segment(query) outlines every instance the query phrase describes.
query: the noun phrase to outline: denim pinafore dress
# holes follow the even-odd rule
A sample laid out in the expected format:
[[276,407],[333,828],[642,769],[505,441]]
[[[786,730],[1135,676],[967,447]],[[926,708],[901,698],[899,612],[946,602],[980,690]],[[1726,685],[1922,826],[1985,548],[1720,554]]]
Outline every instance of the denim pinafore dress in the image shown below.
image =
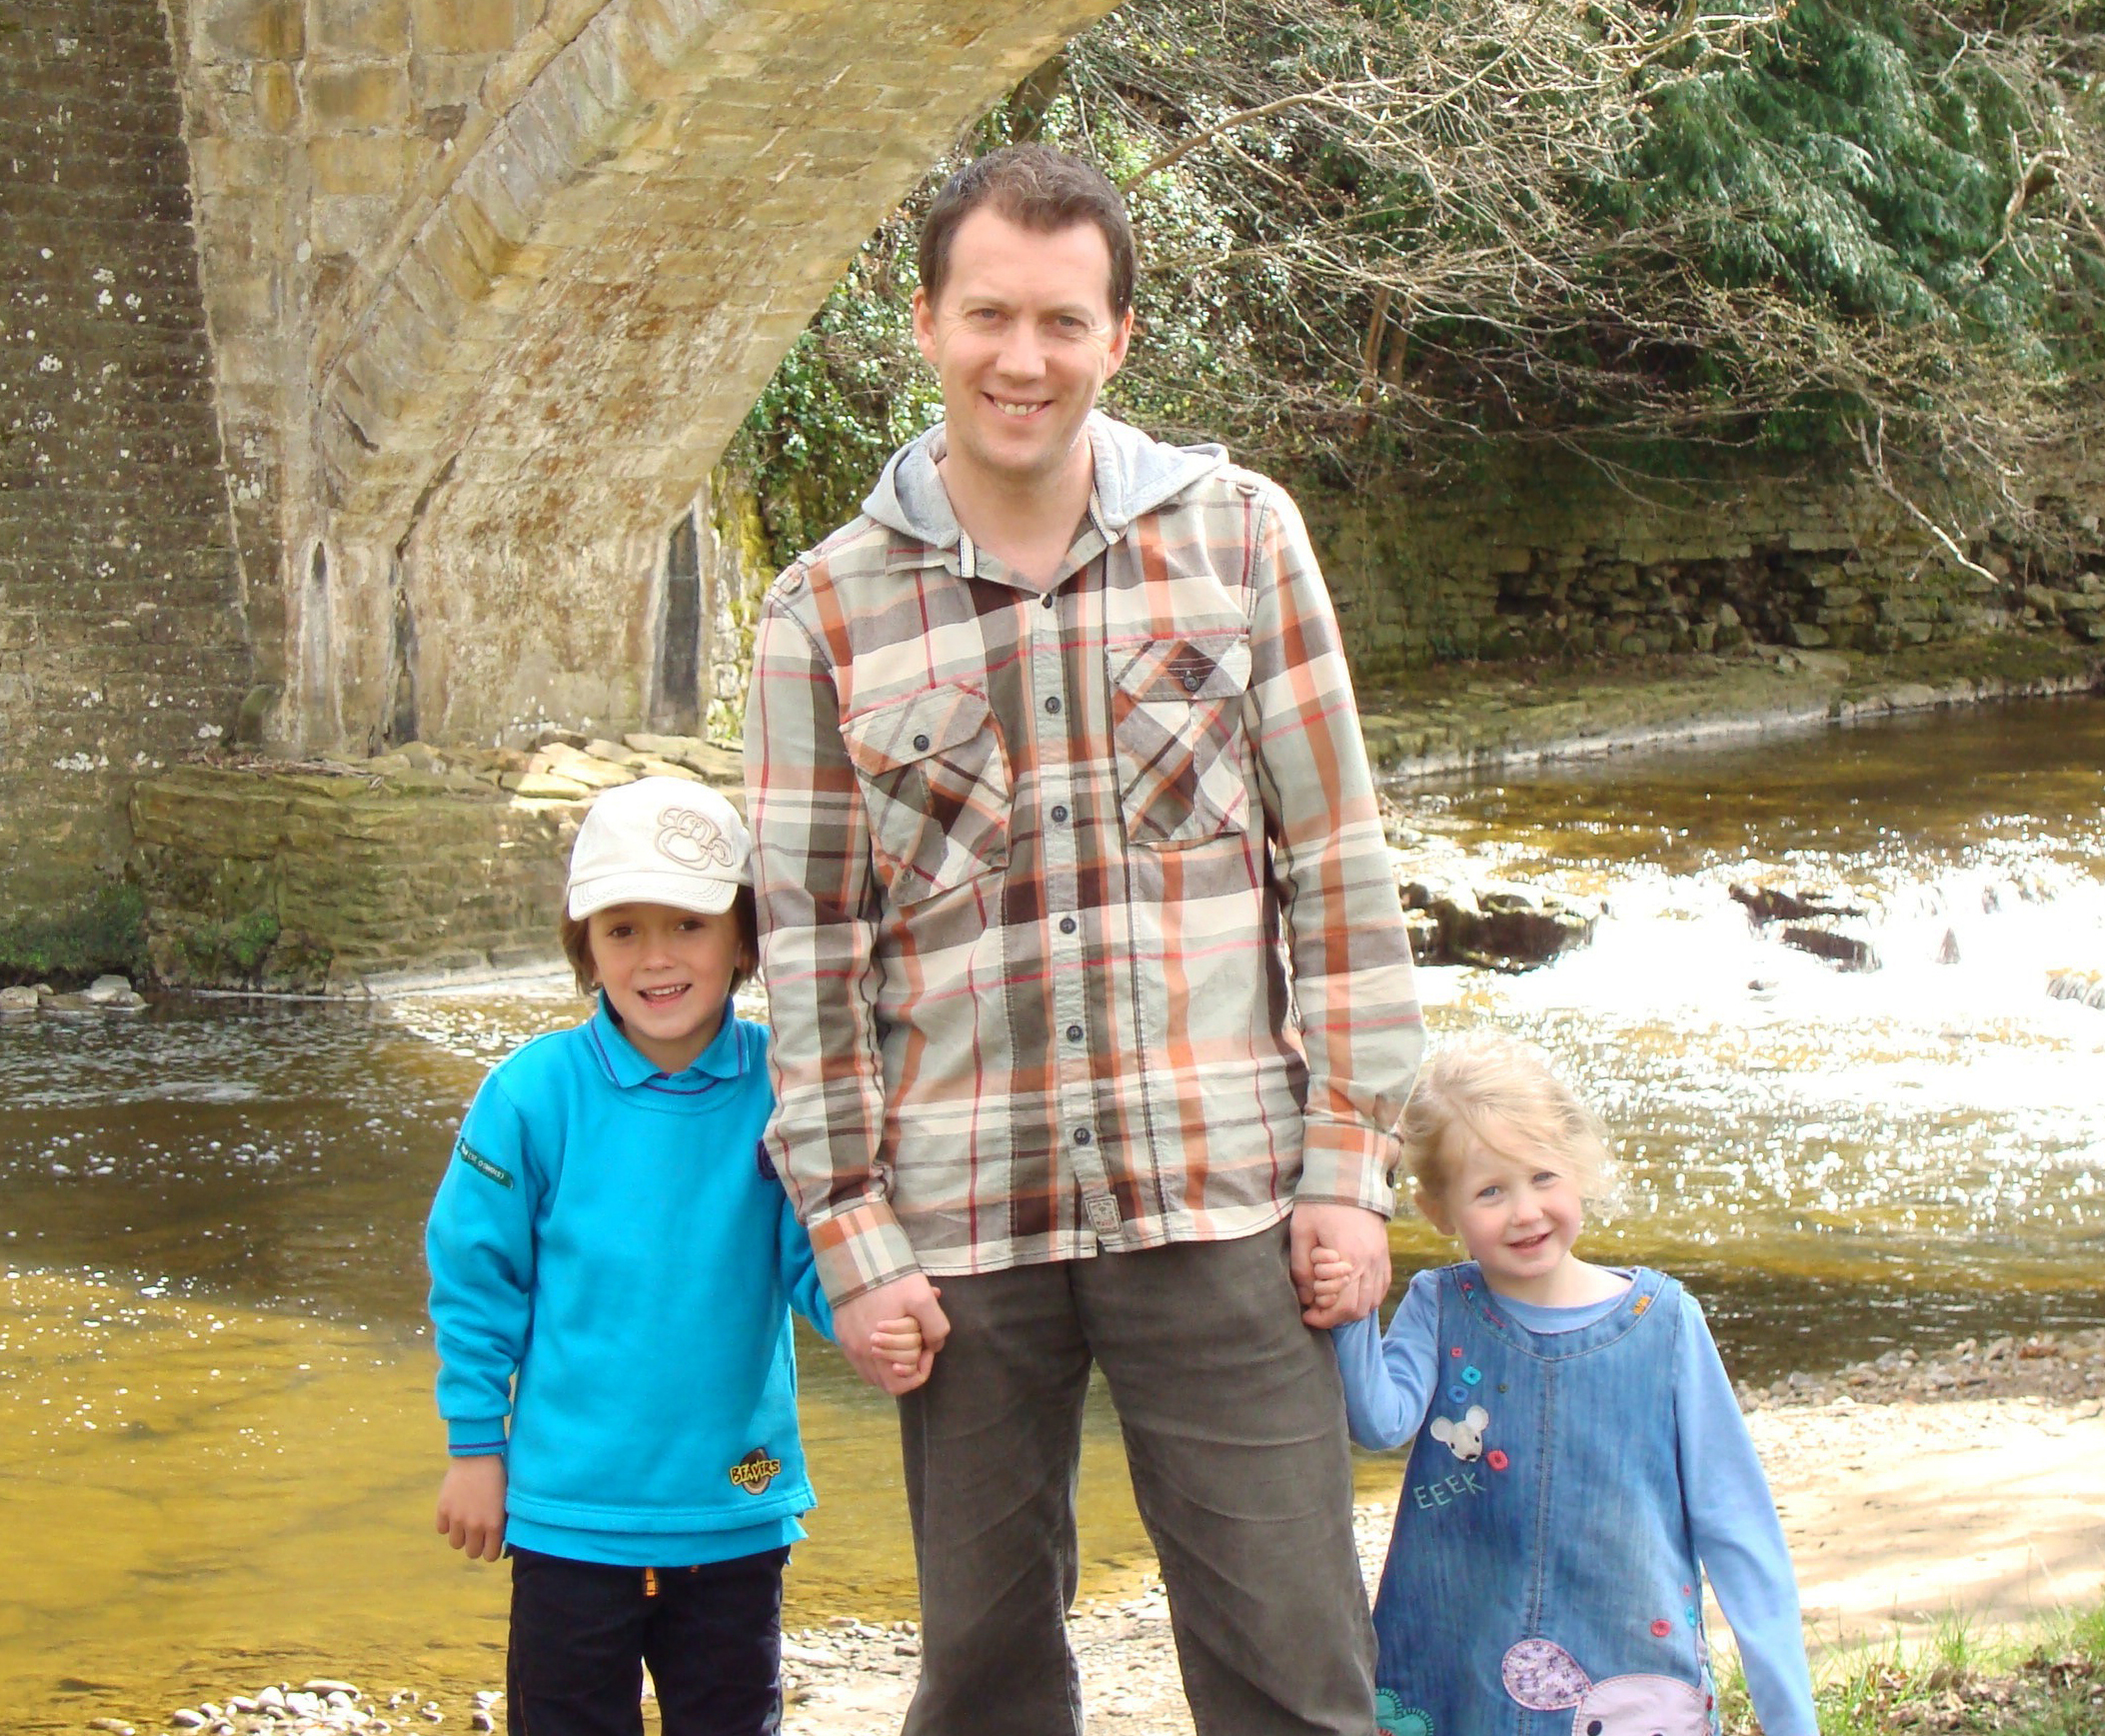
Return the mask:
[[1629,1291],[1600,1319],[1570,1332],[1533,1333],[1501,1309],[1472,1262],[1439,1273],[1439,1377],[1405,1472],[1391,1544],[1374,1608],[1378,1725],[1384,1736],[1715,1736],[1717,1722],[1702,1625],[1702,1582],[1683,1502],[1674,1412],[1674,1371],[1682,1314],[1680,1285],[1657,1271],[1635,1268]]

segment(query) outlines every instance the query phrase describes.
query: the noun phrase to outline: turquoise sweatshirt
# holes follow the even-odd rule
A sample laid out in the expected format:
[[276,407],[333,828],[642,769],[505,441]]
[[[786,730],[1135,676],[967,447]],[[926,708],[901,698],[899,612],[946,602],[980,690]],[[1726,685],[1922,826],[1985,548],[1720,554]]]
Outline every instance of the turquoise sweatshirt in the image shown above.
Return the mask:
[[588,1023],[530,1041],[491,1072],[471,1105],[433,1207],[426,1239],[440,1370],[437,1397],[454,1455],[507,1454],[507,1542],[572,1559],[636,1566],[693,1566],[779,1547],[804,1535],[797,1517],[815,1503],[799,1435],[790,1307],[831,1336],[832,1314],[816,1278],[811,1247],[759,1142],[772,1107],[764,1028],[726,1013],[718,1036],[689,1070],[667,1076],[630,1044],[604,1003]]

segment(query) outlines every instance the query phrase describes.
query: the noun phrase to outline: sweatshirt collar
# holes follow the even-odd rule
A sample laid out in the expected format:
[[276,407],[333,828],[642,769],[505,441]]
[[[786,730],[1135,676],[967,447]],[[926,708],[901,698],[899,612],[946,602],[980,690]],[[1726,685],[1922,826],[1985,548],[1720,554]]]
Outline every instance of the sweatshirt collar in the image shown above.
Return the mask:
[[[1094,410],[1085,425],[1094,463],[1089,519],[1107,543],[1116,540],[1136,518],[1163,506],[1224,466],[1227,454],[1221,446],[1170,447]],[[940,423],[894,454],[862,507],[877,522],[934,550],[947,551],[960,547],[962,533],[937,467],[947,447],[947,429]]]
[[602,991],[588,1028],[603,1067],[616,1084],[625,1089],[642,1087],[688,1095],[709,1089],[720,1081],[735,1079],[746,1072],[752,1061],[745,1029],[736,1016],[732,1000],[727,996],[715,1038],[690,1067],[676,1074],[667,1074],[638,1050],[628,1038]]

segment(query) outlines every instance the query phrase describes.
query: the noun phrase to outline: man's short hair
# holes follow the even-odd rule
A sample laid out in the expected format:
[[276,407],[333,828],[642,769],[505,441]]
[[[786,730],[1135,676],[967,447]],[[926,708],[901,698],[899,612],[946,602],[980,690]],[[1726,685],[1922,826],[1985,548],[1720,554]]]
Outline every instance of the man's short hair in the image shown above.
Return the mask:
[[1121,318],[1132,306],[1136,254],[1129,220],[1119,191],[1094,165],[1047,146],[1035,143],[1004,147],[980,157],[953,175],[939,192],[924,221],[918,248],[921,284],[930,302],[937,300],[948,272],[951,243],[958,228],[974,211],[987,206],[1007,220],[1029,230],[1051,234],[1084,222],[1094,224],[1102,234],[1110,256],[1109,295],[1112,317]]

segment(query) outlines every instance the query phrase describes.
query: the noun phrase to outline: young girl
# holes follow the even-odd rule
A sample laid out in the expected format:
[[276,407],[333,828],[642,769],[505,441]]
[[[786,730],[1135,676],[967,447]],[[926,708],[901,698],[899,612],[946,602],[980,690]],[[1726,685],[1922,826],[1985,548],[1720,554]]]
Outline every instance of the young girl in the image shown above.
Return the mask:
[[[1469,1260],[1414,1276],[1384,1336],[1372,1316],[1334,1331],[1353,1440],[1378,1449],[1413,1441],[1375,1610],[1379,1729],[1393,1736],[1703,1736],[1717,1725],[1703,1624],[1703,1575],[1707,1570],[1734,1635],[1765,1736],[1817,1736],[1793,1571],[1766,1481],[1700,1309],[1677,1282],[1653,1270],[1595,1267],[1571,1253],[1606,1155],[1599,1127],[1534,1048],[1500,1035],[1476,1035],[1443,1046],[1423,1069],[1402,1127],[1418,1208],[1444,1233],[1460,1236]],[[1343,1288],[1351,1269],[1334,1251],[1316,1250],[1317,1305]]]
[[[488,1075],[469,1110],[433,1208],[427,1235],[442,1410],[452,1459],[439,1498],[436,1528],[471,1557],[514,1561],[507,1708],[513,1736],[643,1736],[639,1691],[649,1663],[667,1736],[758,1736],[779,1727],[779,1617],[784,1566],[813,1497],[799,1437],[790,1308],[832,1333],[810,1245],[759,1142],[772,1106],[763,1027],[735,1017],[729,997],[754,964],[757,943],[747,828],[721,794],[691,783],[656,777],[608,792],[585,819],[573,852],[562,939],[582,988],[599,996],[588,1022],[528,1042]],[[925,1378],[927,1354],[909,1320],[879,1324],[875,1351]]]

